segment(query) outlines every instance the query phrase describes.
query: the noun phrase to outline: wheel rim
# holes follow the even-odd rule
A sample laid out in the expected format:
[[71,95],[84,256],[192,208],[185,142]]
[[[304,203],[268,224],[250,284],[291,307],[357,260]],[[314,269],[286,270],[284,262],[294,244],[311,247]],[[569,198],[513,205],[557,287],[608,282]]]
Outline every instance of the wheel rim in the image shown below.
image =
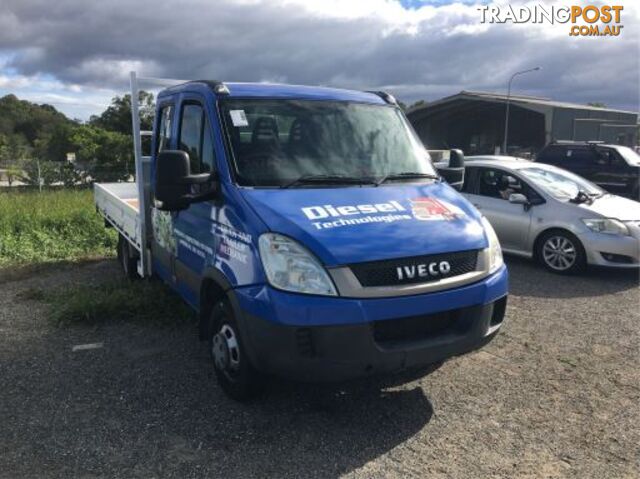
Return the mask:
[[215,365],[218,370],[222,371],[229,376],[233,375],[239,370],[240,364],[240,349],[236,334],[232,327],[224,323],[219,332],[213,338],[211,350]]
[[577,256],[577,251],[575,245],[567,238],[563,236],[552,236],[545,241],[542,251],[543,259],[548,266],[553,269],[559,271],[565,271],[569,269],[575,264]]

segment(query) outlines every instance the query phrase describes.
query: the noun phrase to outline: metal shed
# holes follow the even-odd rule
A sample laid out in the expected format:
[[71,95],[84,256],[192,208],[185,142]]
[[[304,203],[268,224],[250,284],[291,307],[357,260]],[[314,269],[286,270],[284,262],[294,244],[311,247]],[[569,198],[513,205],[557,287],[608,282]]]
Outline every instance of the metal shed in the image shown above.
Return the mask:
[[[638,140],[638,113],[551,100],[547,98],[516,95],[510,96],[510,108],[508,146],[509,154],[533,154],[552,140],[599,140],[611,143],[635,146]],[[506,103],[507,95],[482,92],[463,91],[454,95],[410,109],[407,115],[424,144],[431,149],[461,148],[466,154],[492,154],[498,152],[503,141]]]

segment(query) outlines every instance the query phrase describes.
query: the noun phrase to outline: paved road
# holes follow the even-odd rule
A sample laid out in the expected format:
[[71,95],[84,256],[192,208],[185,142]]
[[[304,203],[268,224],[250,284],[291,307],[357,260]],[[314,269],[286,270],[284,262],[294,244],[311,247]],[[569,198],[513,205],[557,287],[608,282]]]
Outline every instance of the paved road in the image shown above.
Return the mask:
[[[484,478],[489,477],[640,477],[640,367],[640,300],[637,275],[597,271],[578,279],[554,276],[521,260],[509,260],[512,281],[507,324],[500,336],[483,351],[452,360],[426,378],[386,389],[379,383],[360,384],[343,391],[278,382],[272,384],[267,397],[251,405],[240,405],[226,398],[215,383],[204,346],[198,342],[192,325],[164,328],[128,323],[107,324],[99,327],[55,327],[46,317],[46,306],[23,295],[30,288],[69,287],[75,283],[102,282],[118,274],[114,260],[60,269],[0,284],[0,477],[422,477]],[[73,345],[102,342],[103,348],[72,352]]]

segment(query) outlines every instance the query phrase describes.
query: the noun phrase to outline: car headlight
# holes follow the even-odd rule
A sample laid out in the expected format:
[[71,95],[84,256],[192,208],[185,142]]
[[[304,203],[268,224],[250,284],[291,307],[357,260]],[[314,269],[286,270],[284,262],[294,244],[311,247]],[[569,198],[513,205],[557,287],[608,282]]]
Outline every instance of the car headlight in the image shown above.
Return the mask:
[[271,233],[265,233],[259,237],[259,249],[262,262],[269,283],[276,288],[297,293],[337,296],[337,292],[328,274],[322,264],[316,259],[314,255],[301,245],[289,238],[282,235]]
[[607,218],[601,219],[582,219],[583,223],[592,231],[600,233],[628,236],[630,235],[629,231],[626,225],[619,220]]
[[489,247],[489,272],[492,273],[499,269],[504,263],[501,247],[497,236],[494,229],[486,218],[482,216],[481,220],[488,239]]

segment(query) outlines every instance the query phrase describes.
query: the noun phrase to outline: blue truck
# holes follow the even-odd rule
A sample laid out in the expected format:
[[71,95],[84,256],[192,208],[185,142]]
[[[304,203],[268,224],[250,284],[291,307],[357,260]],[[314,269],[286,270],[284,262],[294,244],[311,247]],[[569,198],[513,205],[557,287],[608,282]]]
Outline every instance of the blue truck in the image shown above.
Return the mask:
[[[132,102],[136,173],[136,183],[95,184],[96,208],[119,234],[118,257],[128,277],[159,276],[198,313],[200,339],[208,341],[217,380],[226,394],[241,401],[257,394],[270,374],[306,381],[337,381],[410,369],[419,370],[482,347],[498,333],[505,315],[508,276],[497,237],[486,219],[451,184],[445,182],[392,96],[383,93],[288,85],[191,81],[167,87],[158,94],[153,132],[140,132],[137,104]],[[151,135],[151,154],[142,156],[142,136]],[[139,78],[132,74],[132,98],[138,98]],[[458,151],[451,154],[460,164]]]

